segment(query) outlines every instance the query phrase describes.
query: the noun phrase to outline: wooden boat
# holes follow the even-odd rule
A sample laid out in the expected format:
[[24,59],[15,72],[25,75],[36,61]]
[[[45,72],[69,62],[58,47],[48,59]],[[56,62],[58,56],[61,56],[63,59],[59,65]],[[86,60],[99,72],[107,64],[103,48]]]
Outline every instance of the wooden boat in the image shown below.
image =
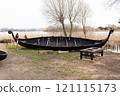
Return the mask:
[[0,51],[0,60],[3,60],[7,57],[7,53],[3,51]]
[[108,37],[102,40],[94,40],[82,38],[70,37],[52,37],[54,36],[48,37],[43,37],[24,39],[17,38],[18,36],[15,37],[12,31],[8,31],[9,34],[12,34],[13,37],[16,42],[17,42],[18,39],[18,44],[27,48],[41,48],[49,50],[64,50],[62,51],[67,50],[76,50],[92,47],[100,47],[104,46],[109,39],[112,32],[113,34],[114,30],[112,28],[109,32],[108,36],[106,36]]

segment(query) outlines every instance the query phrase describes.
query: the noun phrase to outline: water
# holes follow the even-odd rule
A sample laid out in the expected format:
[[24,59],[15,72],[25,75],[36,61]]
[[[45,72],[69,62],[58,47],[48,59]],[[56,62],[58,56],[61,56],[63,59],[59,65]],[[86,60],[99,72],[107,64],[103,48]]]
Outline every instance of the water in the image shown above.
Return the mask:
[[[20,38],[24,38],[24,37],[26,34],[28,38],[35,37],[50,36],[63,36],[62,32],[52,32],[54,33],[50,32],[38,31],[35,32],[14,32],[14,35],[16,35],[16,33],[18,33]],[[96,39],[97,40],[102,39],[107,37],[109,32],[88,32],[87,35],[87,37]],[[116,53],[120,53],[120,44],[115,44],[114,46],[114,43],[112,44],[113,46],[107,46],[106,44],[105,49],[107,51],[111,51]],[[0,40],[7,39],[13,39],[11,34],[8,34],[8,32],[0,32]],[[110,39],[114,39],[116,41],[120,41],[119,35],[120,37],[120,32],[115,32],[112,34]],[[79,37],[83,36],[84,38],[84,36],[83,32],[79,32],[75,33],[74,31],[73,36]]]
[[[16,32],[14,30],[14,35],[16,35],[16,33],[18,33],[21,38],[22,38],[26,35],[29,37],[34,37],[45,36],[49,34],[46,32],[41,31],[33,32]],[[0,32],[0,40],[7,39],[13,39],[11,34],[8,34],[8,32]]]
[[[63,36],[63,33],[61,32],[47,32],[41,31],[37,31],[33,32],[35,31],[29,32],[18,32],[14,31],[14,36],[17,32],[18,33],[20,37],[24,37],[24,35],[28,35],[26,36],[31,37],[37,36],[38,37],[42,36],[46,36],[50,35],[51,37],[51,35],[56,36],[56,35]],[[105,37],[110,33],[108,32],[87,32],[87,37],[90,37],[91,35],[95,37],[99,37],[97,36],[101,37],[99,36]],[[12,35],[8,34],[8,32],[0,32],[0,40],[3,38],[11,38],[11,36]],[[78,37],[82,37],[80,36],[84,35],[83,32],[73,32],[73,36]],[[114,32],[114,34],[112,35],[116,36],[120,36],[120,32]]]
[[120,45],[116,45],[118,46],[106,47],[105,46],[105,51],[117,53],[120,53]]

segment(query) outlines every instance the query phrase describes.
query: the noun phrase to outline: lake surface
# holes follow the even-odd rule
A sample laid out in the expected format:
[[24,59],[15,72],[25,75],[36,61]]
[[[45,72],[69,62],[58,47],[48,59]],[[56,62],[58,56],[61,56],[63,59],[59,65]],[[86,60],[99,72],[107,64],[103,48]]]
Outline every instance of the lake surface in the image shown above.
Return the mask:
[[[17,32],[21,38],[22,36],[27,35],[28,37],[31,36],[36,36],[38,37],[43,36],[47,36],[49,35],[52,36],[50,35],[57,36],[55,35],[59,36],[63,36],[63,33],[61,32],[47,32],[41,31],[37,31],[33,32],[35,31],[29,32],[18,32],[14,31],[14,36]],[[86,36],[87,35],[89,38],[89,35],[100,36],[106,36],[110,33],[108,32],[87,32]],[[10,33],[9,35],[8,32],[0,32],[0,38],[6,37],[4,38],[8,37],[11,37]],[[85,34],[82,33],[84,32],[73,32],[73,36],[80,37]],[[114,32],[113,34],[114,36],[118,36],[119,35],[120,37],[120,32]]]
[[[35,31],[29,32],[17,32],[15,31],[13,32],[15,36],[16,33],[20,34],[18,35],[21,36],[27,35],[30,36],[28,35],[32,36],[30,35],[41,36],[52,35],[57,36],[55,35],[63,36],[63,33],[61,32],[47,32],[41,31],[37,31],[33,32]],[[105,31],[107,32],[87,32],[88,37],[90,34],[96,36],[104,36],[109,34],[109,32]],[[9,32],[0,32],[0,37],[8,37],[11,35],[7,33]],[[73,37],[74,35],[79,36],[84,35],[83,32],[73,32]],[[113,35],[120,35],[120,32],[114,32]]]
[[[32,37],[33,35],[33,37],[37,36],[35,37],[41,36],[45,36],[49,34],[46,32],[41,31],[33,32],[16,32],[14,30],[14,35],[16,35],[16,33],[20,34],[19,35],[19,37],[23,38],[26,34],[28,37]],[[0,40],[3,39],[12,39],[12,35],[10,34],[7,33],[9,32],[0,32]]]
[[[38,31],[35,32],[14,32],[14,35],[16,35],[16,33],[18,33],[20,38],[24,38],[24,37],[26,34],[28,38],[36,37],[40,37],[44,36],[42,37],[47,36],[63,36],[63,33],[61,32],[52,32],[54,33],[50,32]],[[109,33],[110,32],[104,31],[106,32],[87,32],[86,36],[89,38],[91,38],[97,40],[103,39],[107,37]],[[120,44],[116,44],[116,45],[110,47],[110,46],[105,48],[105,50],[114,52],[119,53],[120,53]],[[11,34],[8,34],[8,32],[0,32],[0,40],[7,39],[13,39]],[[120,41],[120,32],[115,32],[111,35],[110,40],[116,41]],[[75,32],[74,31],[73,36],[78,37],[84,37],[84,36],[83,32]]]

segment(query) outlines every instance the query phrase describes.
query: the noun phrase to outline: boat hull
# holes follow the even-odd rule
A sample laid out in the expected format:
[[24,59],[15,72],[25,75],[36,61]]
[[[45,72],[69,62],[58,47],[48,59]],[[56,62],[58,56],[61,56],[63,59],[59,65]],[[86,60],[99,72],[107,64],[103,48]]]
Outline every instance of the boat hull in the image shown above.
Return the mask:
[[[62,51],[71,50],[76,50],[83,49],[91,47],[100,47],[104,46],[105,42],[103,39],[103,41],[101,40],[94,40],[84,39],[78,38],[80,39],[76,38],[72,38],[72,39],[71,41],[67,40],[69,41],[67,45],[66,42],[66,41],[68,38],[67,39],[62,41],[61,43],[60,40],[58,45],[55,40],[50,42],[47,44],[47,40],[43,40],[45,41],[43,42],[38,43],[37,41],[39,40],[43,41],[42,40],[41,38],[44,38],[42,37],[40,38],[36,38],[36,40],[34,37],[34,43],[30,43],[32,40],[33,39],[27,39],[27,41],[23,40],[25,39],[20,39],[18,40],[18,44],[27,48],[35,48],[35,49],[39,48],[49,50],[64,50]],[[48,38],[53,39],[60,38],[62,37],[43,37],[45,38],[43,39]],[[76,42],[76,43],[74,42],[75,40]],[[89,41],[89,45],[88,43]],[[83,41],[80,41],[81,40]]]
[[102,40],[95,40],[83,38],[69,37],[46,37],[30,38],[28,40],[27,36],[25,39],[22,39],[18,38],[18,36],[15,37],[12,31],[8,31],[9,34],[12,34],[13,37],[16,42],[18,42],[18,44],[27,48],[33,48],[35,49],[40,48],[48,50],[64,50],[62,51],[66,50],[64,51],[69,50],[76,50],[83,49],[91,47],[101,47],[105,45],[109,39],[109,38],[112,32],[113,34],[114,30],[115,29],[111,29],[109,32],[108,37]]
[[0,61],[5,59],[7,57],[7,53],[3,51],[0,51]]

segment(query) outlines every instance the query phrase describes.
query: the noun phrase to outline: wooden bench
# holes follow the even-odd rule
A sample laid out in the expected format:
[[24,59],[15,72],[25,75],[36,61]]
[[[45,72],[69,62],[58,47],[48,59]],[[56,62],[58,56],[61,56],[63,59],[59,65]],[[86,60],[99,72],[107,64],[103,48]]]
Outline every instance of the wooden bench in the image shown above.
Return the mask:
[[92,59],[93,61],[94,53],[101,53],[101,56],[103,56],[103,50],[105,49],[96,47],[92,47],[90,48],[80,50],[80,58],[81,60],[83,56],[90,56],[91,57],[91,61]]

